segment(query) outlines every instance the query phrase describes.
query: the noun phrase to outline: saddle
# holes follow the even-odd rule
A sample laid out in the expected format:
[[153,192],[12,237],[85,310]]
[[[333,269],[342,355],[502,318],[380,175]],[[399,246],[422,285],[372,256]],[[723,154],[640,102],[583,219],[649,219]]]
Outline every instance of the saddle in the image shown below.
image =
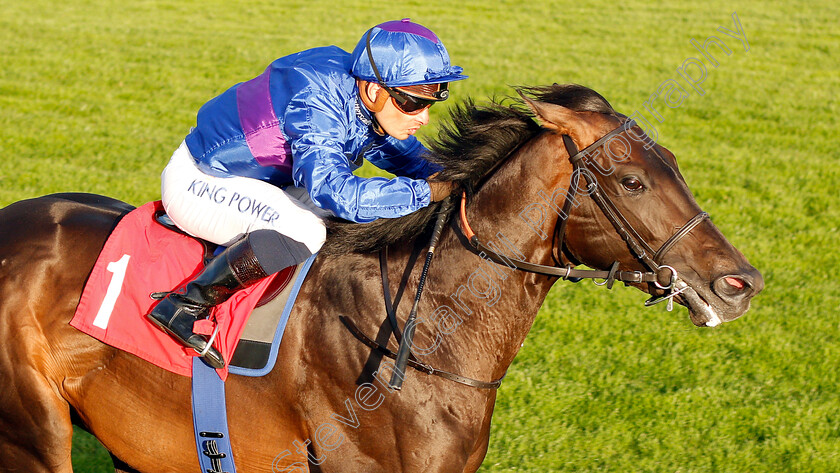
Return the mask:
[[[156,292],[169,290],[194,276],[218,247],[211,243],[197,239],[181,231],[166,217],[161,203],[157,201],[145,204],[126,215],[108,238],[87,281],[71,325],[105,343],[129,352],[167,370],[186,376],[192,376],[194,351],[182,346],[147,322],[144,316],[156,302],[149,296]],[[231,363],[218,373],[225,380],[229,372],[251,376],[261,376],[269,372],[274,364],[279,343],[298,290],[314,257],[301,265],[288,268],[238,292],[227,301],[215,308],[209,321],[197,330],[218,331],[215,345]]]

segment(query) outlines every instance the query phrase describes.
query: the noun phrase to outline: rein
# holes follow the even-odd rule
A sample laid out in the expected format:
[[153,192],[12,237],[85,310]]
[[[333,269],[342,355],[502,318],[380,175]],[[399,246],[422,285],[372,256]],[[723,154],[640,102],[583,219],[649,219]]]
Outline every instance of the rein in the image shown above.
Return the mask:
[[[427,364],[420,362],[412,355],[407,360],[407,366],[411,367],[426,374],[433,375],[471,387],[482,389],[495,389],[499,388],[503,380],[504,376],[496,380],[489,382],[473,379],[443,370],[437,369]],[[370,348],[389,358],[396,360],[398,354],[371,339],[366,335],[346,316],[339,316],[340,320],[357,339]]]
[[[339,316],[340,320],[354,337],[370,348],[384,356],[396,360],[389,388],[400,390],[407,366],[427,374],[437,376],[463,385],[480,389],[498,389],[505,376],[490,382],[474,379],[436,368],[421,362],[410,352],[411,341],[409,337],[415,328],[411,321],[411,315],[416,313],[417,305],[423,287],[418,288],[414,306],[406,324],[405,330],[401,333],[396,316],[396,311],[399,300],[393,302],[391,298],[387,264],[387,246],[379,252],[380,270],[387,317],[400,349],[406,348],[403,357],[369,337],[357,327],[351,319],[345,316]],[[444,222],[448,220],[454,208],[451,196],[443,204],[438,217],[438,223],[435,234],[432,238],[433,245],[430,249],[430,254],[434,252],[434,247]],[[398,386],[393,384],[395,376],[399,381]],[[428,268],[427,263],[424,267],[424,275]]]

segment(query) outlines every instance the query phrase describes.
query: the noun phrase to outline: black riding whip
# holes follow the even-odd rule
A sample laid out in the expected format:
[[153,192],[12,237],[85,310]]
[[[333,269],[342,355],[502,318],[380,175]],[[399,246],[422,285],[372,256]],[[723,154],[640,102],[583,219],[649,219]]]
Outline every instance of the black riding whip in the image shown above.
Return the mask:
[[403,331],[403,337],[400,343],[391,379],[388,385],[393,389],[400,390],[404,379],[406,367],[411,350],[415,326],[414,325],[419,304],[432,258],[441,235],[443,228],[454,205],[454,199],[450,194],[443,202],[437,216],[433,232],[430,239],[429,247],[423,267],[414,302]]

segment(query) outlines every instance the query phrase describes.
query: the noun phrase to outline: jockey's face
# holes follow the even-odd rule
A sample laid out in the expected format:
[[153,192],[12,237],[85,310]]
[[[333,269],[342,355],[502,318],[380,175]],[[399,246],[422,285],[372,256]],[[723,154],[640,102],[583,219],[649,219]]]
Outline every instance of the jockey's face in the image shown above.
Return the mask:
[[[378,122],[384,131],[389,135],[399,140],[404,140],[413,135],[423,126],[429,123],[429,109],[425,108],[420,113],[414,114],[408,114],[404,113],[394,104],[393,100],[389,98],[380,111],[374,113]],[[379,94],[386,94],[388,93],[377,84],[371,83],[368,87],[368,91],[371,96],[375,97]]]

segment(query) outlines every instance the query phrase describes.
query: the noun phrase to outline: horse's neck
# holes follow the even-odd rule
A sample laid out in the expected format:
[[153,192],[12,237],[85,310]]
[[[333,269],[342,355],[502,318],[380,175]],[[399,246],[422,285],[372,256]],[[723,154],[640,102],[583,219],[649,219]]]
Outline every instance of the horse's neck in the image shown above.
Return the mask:
[[[501,376],[517,354],[554,279],[520,271],[485,260],[465,247],[462,239],[455,230],[446,234],[433,263],[427,289],[436,306],[430,317],[436,325],[436,336],[427,337],[427,347],[439,344],[433,356],[437,355],[442,368],[456,363],[461,374],[487,380]],[[543,228],[548,237],[534,230],[519,214],[540,201],[538,190],[569,179],[558,165],[551,167],[553,158],[544,145],[525,148],[507,164],[483,187],[467,210],[468,220],[481,241],[506,255],[516,255],[536,263],[551,264],[551,225],[547,223]],[[556,216],[545,215],[547,221],[556,222]]]

